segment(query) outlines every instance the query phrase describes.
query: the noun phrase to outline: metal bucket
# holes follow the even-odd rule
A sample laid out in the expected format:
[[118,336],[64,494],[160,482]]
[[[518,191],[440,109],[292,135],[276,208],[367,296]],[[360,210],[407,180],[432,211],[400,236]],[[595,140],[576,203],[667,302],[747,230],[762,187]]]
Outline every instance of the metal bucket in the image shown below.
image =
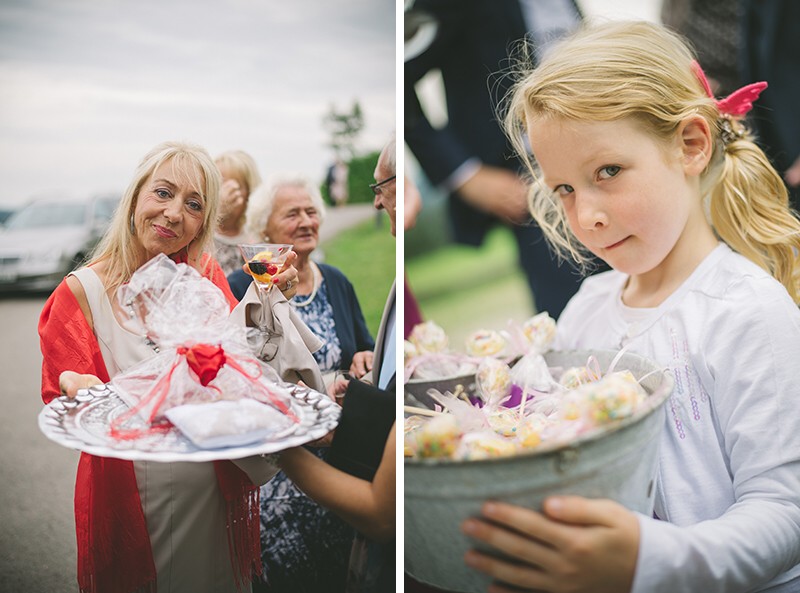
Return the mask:
[[[650,395],[634,416],[608,427],[605,431],[577,439],[565,445],[540,447],[533,452],[512,457],[471,461],[420,459],[406,459],[404,471],[405,497],[405,570],[418,581],[448,590],[470,593],[484,593],[492,580],[483,574],[468,568],[464,563],[464,552],[477,545],[460,532],[460,526],[467,517],[479,516],[482,503],[490,498],[538,510],[547,495],[570,494],[594,498],[610,498],[631,509],[648,515],[652,513],[658,448],[664,421],[664,404],[673,389],[673,377],[647,359],[629,353],[622,355],[614,370],[630,370],[638,379],[648,375],[641,383]],[[584,366],[591,355],[596,357],[604,370],[618,353],[613,351],[566,351],[548,353],[545,357],[550,367]]]
[[427,392],[431,389],[435,389],[443,393],[447,392],[454,393],[460,384],[467,395],[472,395],[476,392],[475,377],[475,373],[430,380],[410,380],[404,384],[406,395],[411,395],[413,399],[427,407],[433,409],[437,403]]

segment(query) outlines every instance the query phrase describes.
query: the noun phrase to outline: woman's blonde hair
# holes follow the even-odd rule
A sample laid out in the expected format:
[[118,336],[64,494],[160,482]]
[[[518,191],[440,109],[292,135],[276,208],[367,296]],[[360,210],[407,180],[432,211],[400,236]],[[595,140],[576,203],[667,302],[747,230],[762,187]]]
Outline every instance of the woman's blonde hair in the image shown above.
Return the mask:
[[[220,174],[213,160],[205,149],[196,145],[180,142],[165,142],[155,147],[142,159],[111,220],[108,229],[94,251],[88,265],[102,260],[108,263],[108,280],[105,288],[114,289],[129,279],[141,264],[139,260],[141,250],[133,224],[133,216],[142,186],[163,163],[170,162],[176,175],[180,175],[203,199],[204,205],[202,226],[198,234],[190,244],[192,248],[187,250],[188,264],[202,272],[207,271],[200,268],[203,254],[213,250],[213,238],[219,198]],[[204,266],[208,267],[211,258],[205,258]]]
[[277,195],[280,190],[287,187],[293,187],[303,189],[309,196],[318,216],[320,223],[324,221],[326,212],[324,202],[319,188],[307,177],[297,174],[279,176],[260,186],[253,191],[248,205],[247,214],[246,230],[249,235],[256,238],[260,241],[270,241],[269,237],[265,237],[265,230],[273,212]]
[[[789,208],[787,190],[781,178],[741,123],[723,119],[714,100],[708,96],[692,67],[693,53],[678,36],[658,25],[642,22],[616,22],[585,28],[558,44],[535,69],[526,73],[511,89],[504,118],[506,131],[533,178],[529,199],[530,212],[559,254],[585,264],[585,251],[571,232],[560,200],[541,181],[533,158],[526,145],[526,118],[560,118],[576,121],[615,121],[632,118],[648,133],[665,144],[674,139],[681,122],[691,116],[702,116],[708,123],[713,135],[714,153],[701,178],[701,188],[715,233],[730,247],[769,272],[785,286],[796,303],[800,300],[796,263],[800,247],[800,223]],[[734,135],[724,131],[727,126],[734,127]]]

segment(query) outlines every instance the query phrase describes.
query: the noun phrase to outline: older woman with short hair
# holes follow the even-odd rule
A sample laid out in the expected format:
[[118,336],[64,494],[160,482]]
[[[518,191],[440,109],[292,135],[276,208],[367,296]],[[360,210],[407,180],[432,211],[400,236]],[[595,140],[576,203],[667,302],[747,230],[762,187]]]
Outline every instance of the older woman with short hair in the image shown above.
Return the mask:
[[[298,256],[294,264],[298,274],[297,293],[290,301],[303,321],[325,344],[314,356],[322,371],[330,377],[336,369],[349,369],[354,356],[370,355],[375,343],[367,329],[353,286],[339,270],[329,265],[313,262],[311,255],[319,243],[319,228],[325,216],[325,208],[319,190],[304,177],[283,177],[251,193],[247,216],[247,226],[250,234],[266,242],[291,244]],[[282,471],[261,489],[262,554],[265,583],[254,583],[254,592],[275,591],[311,592],[344,590],[354,530],[333,513],[320,506],[301,492]],[[232,290],[241,299],[252,279],[244,271],[239,270],[228,276]],[[311,449],[318,457],[325,458],[328,449]]]
[[[293,265],[298,273],[297,293],[290,301],[301,318],[324,343],[323,347],[313,354],[322,372],[330,378],[335,370],[348,370],[355,358],[371,357],[374,341],[368,330],[353,286],[340,270],[330,265],[314,262],[310,256],[319,245],[319,228],[325,217],[325,207],[319,189],[302,176],[287,176],[261,186],[251,193],[246,219],[246,230],[252,236],[265,242],[291,244],[298,256]],[[239,300],[243,297],[252,279],[243,270],[235,270],[228,278],[233,293]]]

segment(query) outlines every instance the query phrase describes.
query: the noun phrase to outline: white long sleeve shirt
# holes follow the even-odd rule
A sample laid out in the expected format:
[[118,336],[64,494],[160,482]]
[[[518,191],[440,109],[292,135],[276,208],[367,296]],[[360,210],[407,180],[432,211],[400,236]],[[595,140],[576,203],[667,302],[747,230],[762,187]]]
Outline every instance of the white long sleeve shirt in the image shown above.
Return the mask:
[[675,380],[674,393],[666,403],[666,423],[661,441],[654,518],[640,516],[640,543],[633,593],[729,593],[759,591],[800,593],[800,312],[783,287],[760,268],[721,243],[679,288],[655,309],[627,308],[620,296],[628,277],[614,270],[586,279],[559,319],[558,349],[619,349],[624,346],[667,367]]

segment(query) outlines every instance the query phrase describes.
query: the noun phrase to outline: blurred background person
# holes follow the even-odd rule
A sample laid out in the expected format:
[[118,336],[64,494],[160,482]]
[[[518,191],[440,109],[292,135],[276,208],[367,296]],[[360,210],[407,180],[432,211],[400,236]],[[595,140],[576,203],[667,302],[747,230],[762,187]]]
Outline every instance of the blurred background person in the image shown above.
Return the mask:
[[222,177],[222,184],[220,188],[220,204],[217,227],[214,236],[216,257],[226,276],[242,267],[242,256],[237,245],[261,241],[257,236],[252,237],[245,232],[246,211],[251,191],[261,184],[261,178],[254,160],[248,153],[240,150],[231,150],[223,153],[216,157],[215,162]]
[[342,206],[346,204],[349,196],[348,191],[348,183],[349,167],[341,158],[337,157],[327,170],[326,181],[327,192],[333,206]]
[[767,81],[769,86],[762,94],[749,117],[757,135],[756,141],[766,152],[775,167],[783,176],[789,190],[791,205],[796,211],[800,210],[800,115],[797,110],[800,103],[800,20],[800,3],[784,0],[743,0],[742,81]]
[[[567,263],[561,266],[546,244],[538,227],[531,223],[527,210],[525,182],[520,177],[521,165],[515,158],[498,121],[497,107],[509,87],[509,77],[499,74],[510,67],[509,53],[522,39],[528,42],[532,57],[546,49],[548,44],[576,28],[580,23],[582,16],[577,4],[570,0],[551,0],[539,2],[480,0],[465,3],[458,0],[419,0],[413,3],[413,11],[427,13],[437,25],[436,34],[428,48],[405,62],[405,140],[431,183],[449,192],[448,217],[456,242],[479,246],[492,226],[507,224],[515,236],[519,258],[537,309],[556,317],[577,289],[581,278]],[[429,71],[440,69],[444,88],[447,124],[438,128],[431,124],[423,109],[415,86]]]
[[716,97],[724,97],[743,85],[740,69],[740,60],[742,33],[742,4],[740,0],[663,0],[661,7],[661,22],[684,36],[691,44],[696,52],[698,60],[707,76],[709,84]]
[[[297,293],[289,300],[300,317],[324,345],[312,354],[329,384],[333,380],[335,371],[349,369],[354,356],[371,358],[374,341],[368,332],[354,288],[341,271],[329,265],[313,262],[311,255],[318,245],[320,224],[325,219],[325,209],[319,189],[305,178],[287,176],[259,186],[251,195],[247,215],[247,231],[264,242],[292,244],[298,256],[293,265],[298,271]],[[354,531],[344,521],[306,496],[285,473],[281,472],[261,488],[262,558],[265,582],[253,585],[256,591],[318,592],[343,590]],[[237,298],[242,297],[253,279],[242,270],[240,255],[239,266],[229,277]],[[308,448],[311,453],[323,460],[327,457],[328,448]]]

